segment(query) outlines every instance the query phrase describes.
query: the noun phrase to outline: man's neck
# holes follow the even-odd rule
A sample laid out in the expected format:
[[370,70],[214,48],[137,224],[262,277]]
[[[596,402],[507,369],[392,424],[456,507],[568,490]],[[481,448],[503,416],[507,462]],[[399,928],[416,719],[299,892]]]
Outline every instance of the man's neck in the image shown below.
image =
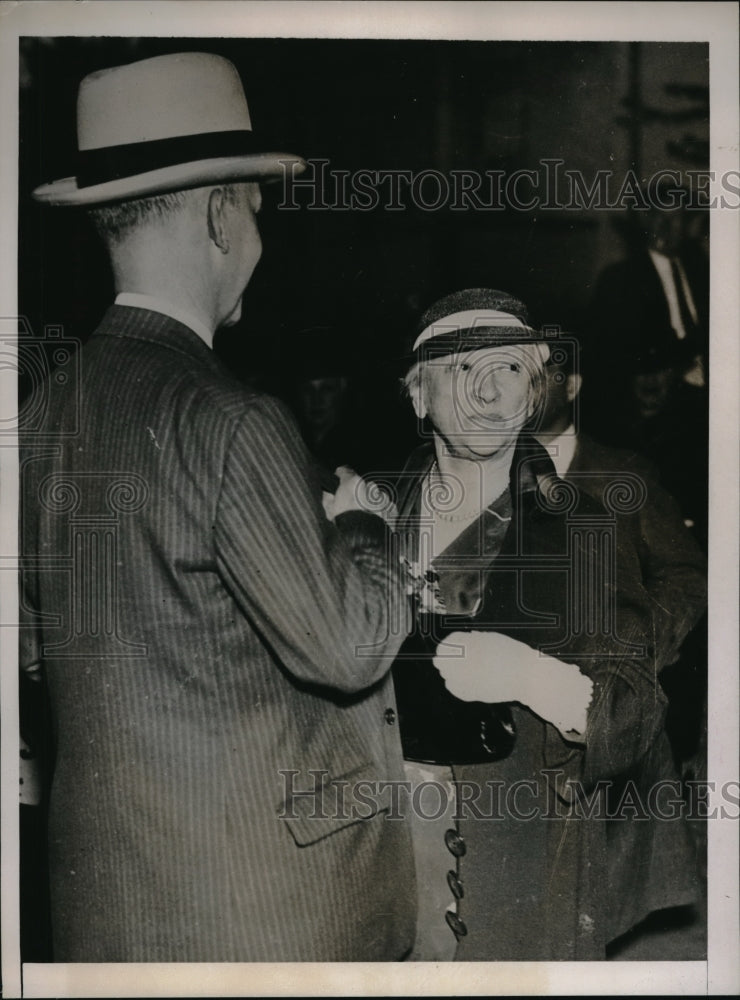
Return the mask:
[[575,454],[577,443],[577,435],[574,423],[569,422],[559,434],[549,434],[544,437],[539,434],[536,435],[537,440],[546,448],[553,462],[557,474],[561,479],[567,474]]
[[553,419],[548,427],[536,430],[534,434],[537,441],[544,446],[550,444],[563,434],[572,424],[572,418],[570,413],[566,412]]
[[221,317],[217,315],[216,297],[205,278],[206,267],[199,267],[197,260],[171,260],[170,266],[163,268],[163,261],[172,257],[161,243],[154,240],[148,245],[137,239],[126,243],[111,254],[116,293],[129,293],[151,297],[169,305],[178,312],[187,314],[209,331],[211,342]]

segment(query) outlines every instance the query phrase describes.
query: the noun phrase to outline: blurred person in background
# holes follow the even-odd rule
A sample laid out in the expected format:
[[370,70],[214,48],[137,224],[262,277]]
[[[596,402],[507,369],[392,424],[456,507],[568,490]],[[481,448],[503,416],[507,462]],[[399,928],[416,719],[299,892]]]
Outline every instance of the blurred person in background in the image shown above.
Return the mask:
[[[656,668],[669,701],[666,727],[677,766],[684,778],[706,780],[706,701],[707,691],[706,602],[707,596],[706,559],[677,502],[659,485],[657,470],[639,453],[601,445],[581,429],[578,401],[583,384],[578,337],[564,336],[550,343],[550,357],[545,369],[546,391],[543,407],[531,429],[552,458],[557,474],[603,503],[608,491],[631,481],[644,491],[644,500],[636,512],[618,514],[618,533],[628,539],[638,555],[644,587],[651,602],[655,638]],[[670,895],[658,906],[664,888],[656,887],[656,913],[641,932],[620,943],[617,959],[645,958],[672,960],[704,957],[706,924],[703,909],[669,910]],[[606,828],[610,839],[609,874],[616,885],[624,882],[624,872],[632,867],[641,836],[634,826],[628,830],[617,820]],[[702,824],[690,825],[696,835],[698,872],[706,872],[706,830]],[[650,772],[632,774],[643,794],[647,794]],[[616,800],[621,789],[610,789],[611,800]]]
[[584,379],[579,362],[579,342],[574,336],[562,336],[550,342],[550,356],[544,370],[546,383],[543,405],[529,429],[550,454],[559,478],[569,480],[603,504],[606,491],[623,476],[644,485],[645,500],[634,514],[620,516],[620,532],[626,533],[639,555],[645,587],[651,597],[660,647],[658,651],[659,670],[675,661],[683,640],[700,618],[706,606],[706,560],[675,499],[660,486],[656,469],[639,452],[622,450],[603,445],[581,429],[577,406]]
[[590,306],[588,328],[594,338],[602,338],[606,347],[619,344],[623,336],[634,336],[633,331],[639,330],[642,347],[650,348],[654,330],[659,337],[666,328],[680,344],[684,363],[681,379],[691,385],[702,388],[707,385],[709,340],[709,263],[702,231],[708,227],[708,214],[690,203],[689,192],[682,188],[663,184],[646,190],[642,195],[643,207],[632,210],[626,224],[628,252],[625,258],[607,267],[596,281]]
[[397,474],[403,466],[411,444],[415,439],[415,429],[406,409],[400,409],[397,387],[396,361],[390,364],[378,352],[378,335],[353,323],[350,331],[341,325],[312,327],[301,330],[285,339],[285,349],[289,377],[286,398],[294,411],[307,447],[325,469],[330,470],[338,466],[348,466],[365,476],[387,479],[389,472]]
[[356,469],[362,466],[362,441],[364,429],[359,425],[352,406],[354,366],[340,332],[332,327],[320,326],[304,329],[289,339],[287,346],[291,369],[290,390],[289,394],[305,443],[313,455],[326,469],[333,469],[340,465],[350,466]]
[[709,321],[708,212],[699,208],[686,188],[664,182],[644,188],[640,194],[641,206],[631,211],[623,226],[627,242],[627,256],[604,270],[595,283],[585,323],[592,363],[586,368],[585,396],[589,427],[606,443],[641,453],[652,463],[665,490],[677,500],[683,516],[702,545],[706,546],[707,526]]
[[683,375],[690,361],[683,346],[669,326],[652,325],[647,329],[636,320],[621,329],[619,336],[611,335],[608,344],[589,344],[590,360],[585,367],[586,389],[591,385],[594,393],[602,392],[599,419],[593,433],[610,445],[637,453],[648,460],[661,486],[676,502],[684,521],[705,550],[707,542],[708,474],[708,401],[706,389],[684,381]]

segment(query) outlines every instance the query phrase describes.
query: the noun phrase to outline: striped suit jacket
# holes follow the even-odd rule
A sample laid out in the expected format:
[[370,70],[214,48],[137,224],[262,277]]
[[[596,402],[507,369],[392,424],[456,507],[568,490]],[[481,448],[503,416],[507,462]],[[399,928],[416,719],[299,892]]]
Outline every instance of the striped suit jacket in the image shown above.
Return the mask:
[[114,306],[81,352],[81,390],[49,383],[44,424],[22,442],[22,534],[25,592],[36,613],[57,736],[49,831],[55,961],[363,961],[400,959],[413,942],[414,876],[408,829],[369,793],[378,781],[401,779],[401,755],[388,668],[408,627],[402,583],[388,551],[390,535],[379,517],[352,511],[328,523],[320,503],[321,489],[295,425],[280,403],[236,384],[194,332],[167,317],[142,309]]

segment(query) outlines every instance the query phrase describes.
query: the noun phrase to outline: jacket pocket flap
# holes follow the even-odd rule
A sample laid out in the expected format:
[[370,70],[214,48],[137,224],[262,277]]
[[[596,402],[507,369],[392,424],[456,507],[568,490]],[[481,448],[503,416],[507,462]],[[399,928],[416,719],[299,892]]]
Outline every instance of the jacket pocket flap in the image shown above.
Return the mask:
[[379,798],[378,777],[374,765],[366,763],[334,778],[325,770],[312,770],[294,773],[290,791],[279,807],[278,816],[286,825],[297,845],[306,846],[323,839],[350,825],[369,819],[388,808]]

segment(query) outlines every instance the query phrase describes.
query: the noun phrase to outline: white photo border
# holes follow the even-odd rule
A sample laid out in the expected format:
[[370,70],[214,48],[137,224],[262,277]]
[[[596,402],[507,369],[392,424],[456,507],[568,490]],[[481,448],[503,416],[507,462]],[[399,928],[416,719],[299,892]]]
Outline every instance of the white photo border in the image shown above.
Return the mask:
[[[0,147],[0,194],[4,237],[0,249],[0,317],[17,316],[18,114],[19,37],[25,36],[122,36],[356,38],[708,42],[710,47],[711,171],[738,170],[738,7],[733,3],[297,2],[211,2],[103,0],[95,3],[59,2],[0,2],[0,52],[3,141]],[[526,995],[731,994],[740,990],[738,911],[738,821],[727,819],[709,822],[709,934],[707,962],[672,963],[473,963],[441,965],[412,964],[150,965],[19,965],[17,790],[18,786],[17,653],[15,628],[0,628],[0,704],[2,708],[2,983],[5,997],[396,995]],[[710,588],[709,778],[718,785],[738,779],[738,501],[739,241],[737,209],[714,210],[711,225]],[[1,558],[0,623],[17,621],[16,589],[18,474],[15,441],[4,439],[0,452],[2,553]],[[4,407],[16,405],[10,380],[3,379]]]

